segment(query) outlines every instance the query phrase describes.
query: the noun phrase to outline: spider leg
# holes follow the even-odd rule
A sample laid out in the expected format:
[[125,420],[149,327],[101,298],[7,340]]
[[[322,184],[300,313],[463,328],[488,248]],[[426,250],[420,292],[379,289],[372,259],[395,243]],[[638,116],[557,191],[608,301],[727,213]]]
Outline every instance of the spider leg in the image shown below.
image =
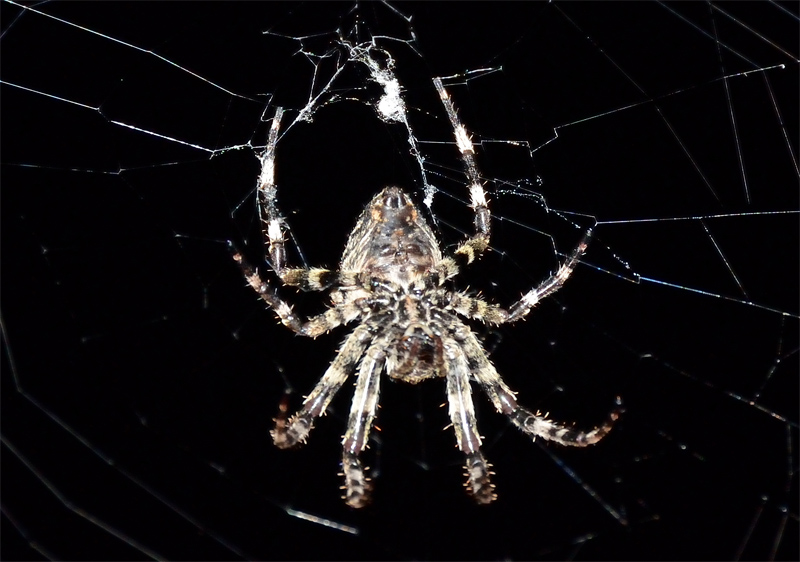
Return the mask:
[[467,318],[478,320],[484,323],[492,325],[499,325],[507,322],[509,317],[509,311],[497,305],[487,302],[481,298],[458,292],[450,294],[450,307],[457,313]]
[[514,322],[525,317],[532,307],[561,288],[571,275],[574,269],[587,249],[592,232],[589,230],[566,260],[559,268],[556,273],[550,276],[537,286],[524,295],[521,299],[509,307],[509,316],[506,322]]
[[301,409],[287,421],[280,417],[276,420],[276,427],[271,433],[275,445],[281,449],[289,448],[305,442],[316,418],[324,414],[333,397],[346,380],[349,374],[355,367],[372,337],[370,330],[364,326],[359,326],[346,339],[342,347],[334,360],[310,394],[305,399]]
[[480,451],[481,438],[478,432],[471,393],[469,365],[464,353],[458,343],[451,339],[444,340],[447,390],[450,418],[455,431],[458,448],[466,455],[467,486],[470,493],[478,504],[487,504],[495,500],[494,486],[490,480],[490,467]]
[[298,334],[314,338],[354,319],[360,315],[362,310],[357,301],[339,304],[316,316],[306,319],[294,313],[292,309],[278,294],[276,289],[269,283],[261,278],[257,270],[249,264],[241,253],[237,251],[230,242],[229,247],[233,260],[238,263],[248,283],[277,315],[284,326]]
[[386,341],[375,341],[368,349],[360,364],[355,392],[349,416],[346,433],[343,439],[343,458],[342,463],[345,480],[345,499],[347,504],[355,508],[364,507],[369,501],[371,487],[358,456],[367,445],[370,430],[377,412],[379,392],[380,375],[384,364]]
[[[475,233],[455,250],[455,256],[461,259],[463,263],[468,264],[481,255],[489,245],[491,216],[484,191],[475,160],[475,152],[470,136],[458,117],[455,107],[440,78],[436,77],[433,81],[434,85],[438,92],[452,126],[457,146],[461,154],[469,184],[470,204],[474,211],[474,221]],[[455,273],[448,274],[451,278]]]
[[621,398],[617,398],[616,405],[606,422],[591,431],[584,432],[554,421],[538,412],[534,413],[519,405],[516,400],[516,394],[503,381],[487,357],[475,335],[464,325],[459,334],[465,353],[472,368],[474,377],[499,412],[505,414],[520,430],[534,438],[538,437],[567,446],[583,447],[597,443],[610,432],[615,422],[624,411],[621,404]]
[[331,286],[336,280],[336,274],[327,269],[317,268],[299,268],[287,267],[286,262],[285,240],[283,228],[286,222],[277,205],[277,189],[275,183],[275,154],[281,120],[284,112],[283,108],[277,107],[273,119],[265,149],[259,156],[261,170],[258,180],[258,205],[264,238],[270,258],[272,267],[284,284],[296,286],[305,291],[321,291]]
[[463,316],[493,325],[515,322],[524,318],[535,305],[561,288],[571,275],[587,248],[591,233],[591,229],[555,273],[550,276],[537,286],[529,291],[519,300],[507,309],[488,303],[482,299],[461,293],[454,293],[450,295],[451,300],[450,305],[454,311]]

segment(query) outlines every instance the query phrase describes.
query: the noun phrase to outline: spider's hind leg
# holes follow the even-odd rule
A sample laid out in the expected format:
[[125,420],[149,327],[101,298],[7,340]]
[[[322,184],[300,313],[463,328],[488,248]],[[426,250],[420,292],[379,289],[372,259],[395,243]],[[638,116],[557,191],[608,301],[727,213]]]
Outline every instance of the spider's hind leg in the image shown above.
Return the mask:
[[463,353],[474,377],[495,407],[497,411],[507,416],[519,429],[533,438],[539,437],[568,446],[584,447],[597,443],[610,432],[614,424],[624,411],[620,397],[617,398],[615,406],[605,423],[590,431],[582,432],[570,426],[547,419],[546,415],[531,412],[517,403],[516,394],[504,382],[488,358],[476,336],[466,325],[461,324],[455,332],[455,340],[463,349]]
[[305,400],[302,408],[287,421],[280,416],[276,421],[276,425],[271,434],[275,445],[280,448],[290,448],[304,443],[313,427],[313,423],[316,418],[324,414],[331,401],[354,368],[371,338],[371,333],[368,328],[361,326],[347,337],[340,351],[321,379]]
[[495,500],[496,496],[491,479],[490,465],[486,461],[480,450],[481,438],[478,431],[471,394],[469,365],[465,355],[458,343],[453,340],[444,340],[448,400],[450,417],[455,431],[458,447],[466,455],[467,487],[469,492],[478,504],[488,504]]
[[360,508],[369,504],[371,485],[358,456],[367,445],[370,430],[377,412],[380,376],[384,363],[386,341],[378,340],[371,345],[364,356],[359,369],[355,392],[352,403],[346,433],[343,439],[343,452],[342,467],[345,480],[345,502],[353,508]]
[[617,397],[615,406],[604,423],[590,431],[580,431],[567,425],[550,420],[539,412],[534,413],[520,406],[507,415],[515,425],[525,433],[534,438],[538,436],[550,441],[556,442],[562,445],[579,447],[583,447],[595,444],[605,437],[611,430],[616,421],[624,411],[620,397]]
[[535,413],[517,404],[515,393],[505,384],[496,370],[486,356],[477,339],[471,332],[464,331],[463,345],[470,362],[474,367],[474,376],[497,410],[507,416],[519,429],[533,438],[539,437],[567,446],[584,447],[597,443],[610,432],[615,422],[624,411],[620,397],[617,398],[615,407],[611,412],[606,422],[590,431],[580,431],[570,426],[550,420],[539,412]]

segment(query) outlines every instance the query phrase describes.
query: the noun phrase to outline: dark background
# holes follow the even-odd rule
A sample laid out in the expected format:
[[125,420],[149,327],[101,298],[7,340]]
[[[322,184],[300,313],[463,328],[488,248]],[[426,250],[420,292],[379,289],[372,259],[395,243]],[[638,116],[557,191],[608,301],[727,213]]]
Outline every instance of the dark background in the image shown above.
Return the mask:
[[[797,4],[471,3],[360,5],[325,3],[44,3],[35,7],[62,22],[4,2],[2,22],[2,559],[564,559],[797,559],[798,341]],[[444,248],[452,249],[472,227],[460,165],[431,77],[461,75],[446,82],[466,126],[472,132],[495,219],[492,252],[458,281],[505,305],[548,274],[596,221],[595,242],[568,285],[520,326],[493,331],[476,326],[497,367],[523,404],[587,428],[601,422],[618,394],[628,410],[608,439],[591,449],[569,450],[528,441],[475,394],[485,453],[495,467],[499,501],[479,508],[463,493],[461,459],[447,424],[442,380],[414,386],[383,382],[377,434],[366,457],[376,476],[375,502],[366,511],[350,511],[339,498],[339,449],[352,388],[344,388],[303,449],[284,453],[271,445],[268,433],[285,390],[293,410],[324,372],[346,330],[311,341],[292,336],[261,306],[228,256],[224,241],[234,240],[254,262],[263,259],[252,191],[259,168],[252,148],[263,145],[275,104],[288,108],[287,132],[278,145],[279,198],[300,249],[290,248],[293,261],[333,267],[363,204],[384,184],[402,185],[421,197],[421,176],[400,128],[379,122],[369,105],[380,92],[352,68],[324,95],[342,100],[318,110],[311,124],[288,125],[335,67],[333,40],[357,22],[358,40],[387,35],[416,42],[377,40],[394,55],[412,124],[426,156],[429,181],[440,189],[433,210]],[[308,314],[323,310],[324,296],[282,293]]]

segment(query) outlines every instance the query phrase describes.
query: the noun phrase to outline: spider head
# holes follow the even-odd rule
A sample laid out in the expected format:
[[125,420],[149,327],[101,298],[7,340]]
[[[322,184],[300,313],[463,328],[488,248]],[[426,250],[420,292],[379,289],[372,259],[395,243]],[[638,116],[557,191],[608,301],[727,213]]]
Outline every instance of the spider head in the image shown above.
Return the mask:
[[388,187],[376,195],[367,206],[349,237],[342,260],[341,271],[367,272],[370,277],[386,280],[406,288],[418,278],[432,270],[442,259],[441,252],[434,235],[424,218],[407,193],[396,187]]

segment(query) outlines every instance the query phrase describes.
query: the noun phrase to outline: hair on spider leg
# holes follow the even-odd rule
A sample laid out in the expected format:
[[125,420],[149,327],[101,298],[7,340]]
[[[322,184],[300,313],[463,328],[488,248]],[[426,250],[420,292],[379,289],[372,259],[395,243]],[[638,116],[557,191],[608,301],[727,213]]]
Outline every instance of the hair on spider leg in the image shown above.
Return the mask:
[[289,401],[293,391],[288,387],[284,389],[284,393],[279,402],[278,413],[273,419],[276,431],[283,432],[286,430],[287,421],[289,416]]

